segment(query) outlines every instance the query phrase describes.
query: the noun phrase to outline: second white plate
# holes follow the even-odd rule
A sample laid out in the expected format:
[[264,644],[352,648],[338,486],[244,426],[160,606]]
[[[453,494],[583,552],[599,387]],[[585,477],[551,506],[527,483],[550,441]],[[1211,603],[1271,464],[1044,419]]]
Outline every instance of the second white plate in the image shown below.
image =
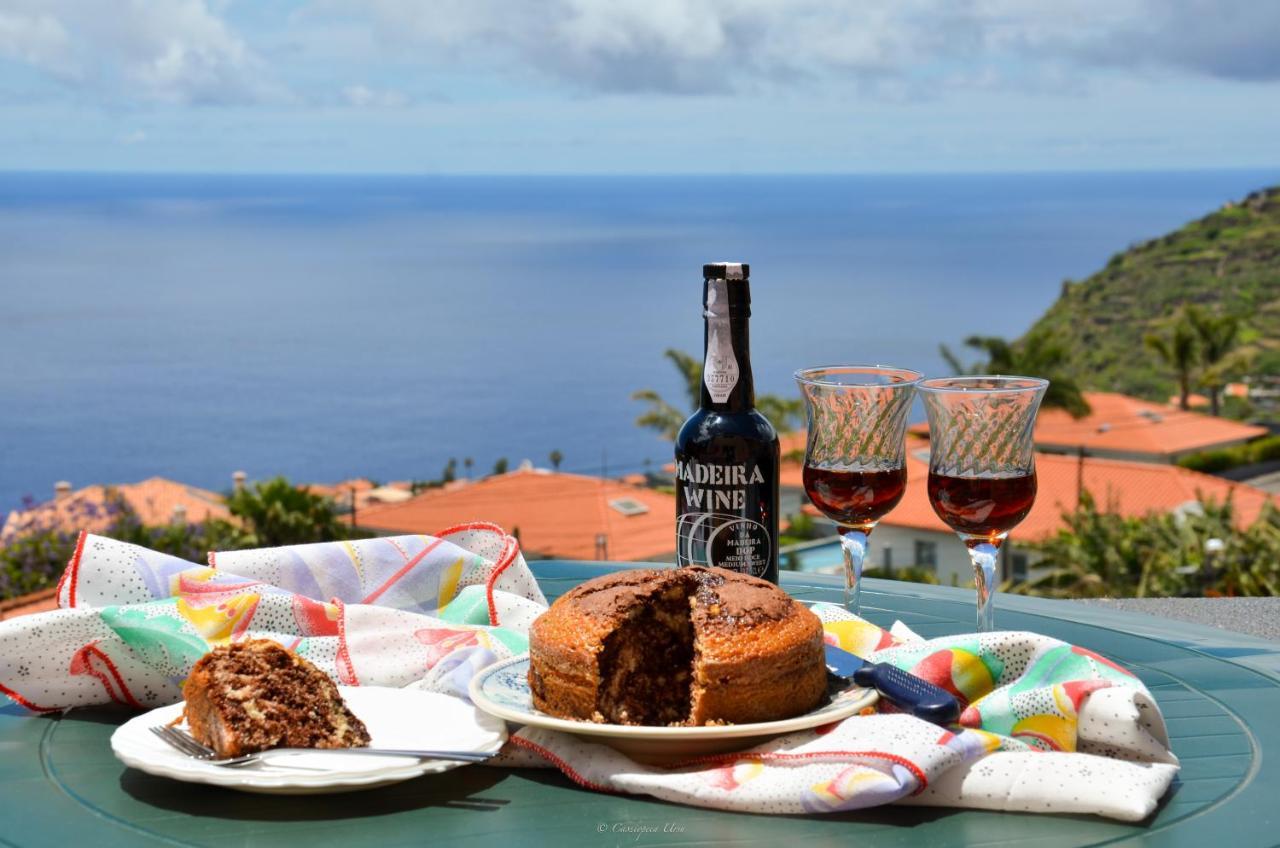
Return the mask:
[[[151,733],[150,727],[167,724],[181,715],[182,702],[141,714],[122,725],[111,737],[112,751],[124,764],[148,773],[183,781],[209,784],[256,793],[305,794],[348,791],[376,787],[458,767],[464,763],[406,757],[361,756],[320,751],[302,753],[289,759],[302,768],[270,764],[233,768],[213,765],[182,755]],[[503,722],[456,697],[426,691],[380,687],[339,687],[340,693],[352,711],[366,724],[374,747],[497,752],[507,738]]]

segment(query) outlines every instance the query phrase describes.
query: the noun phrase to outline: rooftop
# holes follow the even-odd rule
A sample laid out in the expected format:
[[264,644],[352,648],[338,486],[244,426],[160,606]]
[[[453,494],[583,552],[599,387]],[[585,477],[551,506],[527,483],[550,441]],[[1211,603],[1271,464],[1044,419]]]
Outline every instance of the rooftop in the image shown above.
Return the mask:
[[115,517],[110,508],[116,498],[122,498],[145,525],[165,525],[180,517],[184,522],[201,523],[211,519],[231,520],[232,516],[220,494],[161,477],[153,477],[136,483],[109,485],[92,485],[76,491],[65,491],[51,500],[28,509],[11,512],[0,531],[0,538],[37,528],[50,528],[72,533],[83,529],[98,532],[108,529]]
[[[1280,507],[1280,497],[1254,487],[1170,465],[1090,457],[1083,458],[1060,454],[1036,453],[1038,493],[1033,509],[1013,533],[1016,538],[1041,541],[1066,528],[1061,513],[1072,510],[1078,499],[1080,482],[1102,506],[1128,516],[1173,512],[1205,498],[1221,502],[1231,496],[1241,527],[1255,522],[1268,499]],[[908,435],[907,446],[908,485],[902,500],[882,524],[951,533],[950,529],[936,516],[927,496],[928,440]],[[802,487],[802,462],[784,460],[780,476],[782,485]],[[793,440],[803,441],[803,435],[791,434],[784,444],[784,453]]]
[[354,509],[359,513],[371,505],[404,501],[412,497],[412,483],[407,481],[396,481],[379,485],[365,478],[355,478],[331,484],[316,483],[302,484],[299,488],[304,488],[313,494],[320,495],[331,500],[339,512],[348,512]]
[[[372,505],[356,515],[359,526],[386,532],[411,533],[434,533],[451,526],[477,520],[493,522],[518,535],[525,554],[571,559],[648,560],[669,557],[674,551],[674,497],[669,494],[608,479],[539,469],[522,469],[423,493],[401,503]],[[601,535],[607,541],[603,556],[596,542]]]
[[[1074,452],[1082,448],[1087,452],[1140,455],[1164,462],[1188,453],[1241,443],[1268,434],[1267,428],[1191,411],[1186,411],[1117,393],[1087,392],[1083,394],[1091,408],[1090,414],[1080,419],[1073,419],[1061,409],[1042,409],[1038,415],[1035,431],[1035,442],[1039,449]],[[912,434],[927,437],[928,426],[922,423],[910,427]]]

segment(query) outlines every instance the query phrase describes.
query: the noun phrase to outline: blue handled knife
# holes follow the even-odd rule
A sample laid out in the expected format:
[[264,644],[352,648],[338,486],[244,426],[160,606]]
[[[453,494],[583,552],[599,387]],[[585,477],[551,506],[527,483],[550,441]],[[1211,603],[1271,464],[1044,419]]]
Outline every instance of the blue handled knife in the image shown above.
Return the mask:
[[884,698],[902,710],[916,717],[941,725],[947,725],[959,720],[960,706],[955,696],[939,687],[888,663],[873,663],[835,646],[825,644],[826,664],[829,675],[846,680],[850,679],[860,686],[874,689]]

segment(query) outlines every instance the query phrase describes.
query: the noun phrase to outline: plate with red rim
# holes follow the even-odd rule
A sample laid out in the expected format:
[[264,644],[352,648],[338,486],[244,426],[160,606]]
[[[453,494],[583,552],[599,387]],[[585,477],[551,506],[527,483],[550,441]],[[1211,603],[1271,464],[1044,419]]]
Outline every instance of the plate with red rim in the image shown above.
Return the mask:
[[[254,793],[307,794],[342,792],[373,788],[459,767],[466,763],[410,757],[365,756],[327,753],[321,750],[290,755],[288,763],[274,762],[234,768],[215,765],[186,756],[156,737],[149,728],[180,720],[184,705],[180,702],[133,717],[114,732],[110,740],[114,755],[127,765],[151,774],[188,782],[210,784]],[[463,750],[487,753],[498,751],[508,737],[503,722],[457,697],[422,690],[381,687],[338,687],[341,695],[354,714],[366,724],[374,747],[405,749]]]
[[828,701],[812,711],[791,718],[768,722],[690,727],[620,725],[563,719],[540,712],[533,705],[528,682],[529,654],[523,654],[494,664],[482,670],[470,681],[470,693],[473,703],[482,710],[512,723],[567,732],[588,741],[606,744],[641,762],[666,763],[693,756],[745,749],[773,737],[838,722],[872,708],[878,700],[878,692],[851,684],[832,693]]

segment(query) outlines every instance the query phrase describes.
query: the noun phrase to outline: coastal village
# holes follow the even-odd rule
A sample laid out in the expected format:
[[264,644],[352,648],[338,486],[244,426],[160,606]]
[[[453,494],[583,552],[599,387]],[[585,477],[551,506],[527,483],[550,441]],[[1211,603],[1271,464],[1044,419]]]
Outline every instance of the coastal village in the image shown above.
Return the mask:
[[[1280,507],[1280,471],[1265,464],[1221,477],[1177,466],[1180,457],[1248,444],[1269,435],[1268,428],[1113,393],[1085,392],[1091,413],[1077,420],[1058,408],[1043,410],[1036,425],[1038,492],[1035,506],[1013,536],[1002,565],[1005,580],[1021,580],[1035,572],[1037,553],[1026,544],[1044,541],[1065,528],[1065,518],[1086,493],[1108,510],[1127,517],[1194,512],[1205,502],[1230,502],[1240,527],[1254,523],[1269,503]],[[496,523],[518,538],[526,559],[672,562],[675,558],[675,504],[672,466],[614,479],[559,471],[525,461],[513,470],[472,479],[455,479],[417,493],[411,481],[376,482],[364,478],[300,485],[328,499],[346,526],[375,535],[428,534],[476,520]],[[223,494],[159,476],[133,483],[95,484],[76,489],[67,481],[54,483],[51,500],[9,513],[0,532],[0,540],[13,540],[32,527],[103,532],[111,522],[107,502],[120,498],[144,525],[197,524],[213,519],[236,522]],[[908,487],[902,500],[875,530],[866,569],[883,577],[905,568],[945,585],[965,585],[973,578],[965,547],[930,507],[926,490],[929,445],[927,424],[911,426],[907,446]],[[838,574],[842,560],[835,527],[809,504],[801,481],[805,434],[795,430],[781,436],[781,511],[793,528],[807,528],[804,540],[790,534],[780,553],[783,569]],[[3,602],[0,618],[54,608],[52,589]],[[232,492],[249,485],[250,474],[239,470],[228,476]],[[1233,383],[1227,391],[1247,395],[1249,386]]]

